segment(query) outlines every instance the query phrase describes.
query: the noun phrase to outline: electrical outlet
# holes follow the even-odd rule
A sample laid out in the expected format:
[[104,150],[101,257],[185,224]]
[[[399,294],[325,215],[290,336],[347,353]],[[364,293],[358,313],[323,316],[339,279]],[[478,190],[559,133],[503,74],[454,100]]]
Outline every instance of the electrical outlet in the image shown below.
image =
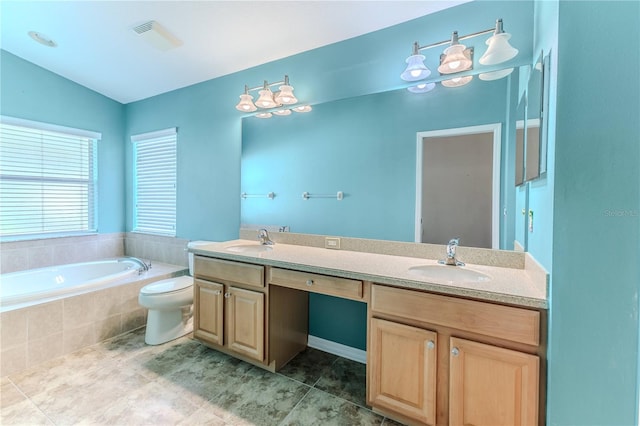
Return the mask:
[[334,237],[325,237],[325,248],[330,249],[340,249],[340,238]]

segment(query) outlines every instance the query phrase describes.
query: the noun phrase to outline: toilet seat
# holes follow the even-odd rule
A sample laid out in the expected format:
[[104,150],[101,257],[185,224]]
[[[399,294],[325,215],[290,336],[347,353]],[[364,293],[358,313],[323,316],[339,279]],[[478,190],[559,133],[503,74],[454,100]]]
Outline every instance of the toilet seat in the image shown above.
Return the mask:
[[141,294],[147,295],[151,295],[164,294],[182,290],[189,288],[193,285],[193,277],[189,276],[182,276],[178,277],[166,279],[149,284],[143,287],[140,291]]

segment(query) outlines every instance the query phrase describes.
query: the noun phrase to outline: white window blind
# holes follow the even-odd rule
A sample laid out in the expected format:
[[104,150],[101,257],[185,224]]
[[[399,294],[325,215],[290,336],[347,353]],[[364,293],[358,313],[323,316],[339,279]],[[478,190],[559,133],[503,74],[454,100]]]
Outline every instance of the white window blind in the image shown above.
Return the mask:
[[0,120],[0,235],[4,239],[15,237],[34,237],[96,232],[97,139],[102,136],[98,133],[12,118],[3,116]]
[[177,133],[175,128],[132,136],[134,147],[134,231],[139,232],[171,236],[176,236],[176,217]]

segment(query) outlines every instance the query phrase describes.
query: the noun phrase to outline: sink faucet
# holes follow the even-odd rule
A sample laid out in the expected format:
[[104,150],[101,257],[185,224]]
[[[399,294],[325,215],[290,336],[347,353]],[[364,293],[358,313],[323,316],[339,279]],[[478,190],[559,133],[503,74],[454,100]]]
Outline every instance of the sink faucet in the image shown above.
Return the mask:
[[275,244],[269,237],[268,231],[263,228],[258,230],[258,238],[261,245],[273,245]]
[[447,247],[447,255],[446,259],[437,261],[438,263],[447,265],[456,266],[464,266],[464,263],[456,259],[456,248],[459,244],[459,238],[453,238],[448,242]]

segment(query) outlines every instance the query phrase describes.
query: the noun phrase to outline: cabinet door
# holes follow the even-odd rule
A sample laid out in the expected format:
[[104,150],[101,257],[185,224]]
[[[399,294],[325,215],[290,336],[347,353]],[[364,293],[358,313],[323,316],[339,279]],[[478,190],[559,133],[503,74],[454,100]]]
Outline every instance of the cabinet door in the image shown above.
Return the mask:
[[264,359],[264,293],[246,290],[234,287],[229,287],[225,297],[227,300],[227,331],[228,347],[234,351],[260,361]]
[[196,279],[194,279],[194,337],[198,338],[217,345],[223,345],[224,341],[223,330],[223,311],[224,301],[223,297],[224,287],[222,284]]
[[436,385],[437,333],[376,318],[371,318],[371,327],[370,370],[369,390],[370,402],[373,406],[390,409],[401,415],[429,424],[436,424]]
[[539,360],[537,356],[457,338],[451,338],[450,357],[449,420],[451,425],[487,425],[496,426],[537,425],[538,415]]

